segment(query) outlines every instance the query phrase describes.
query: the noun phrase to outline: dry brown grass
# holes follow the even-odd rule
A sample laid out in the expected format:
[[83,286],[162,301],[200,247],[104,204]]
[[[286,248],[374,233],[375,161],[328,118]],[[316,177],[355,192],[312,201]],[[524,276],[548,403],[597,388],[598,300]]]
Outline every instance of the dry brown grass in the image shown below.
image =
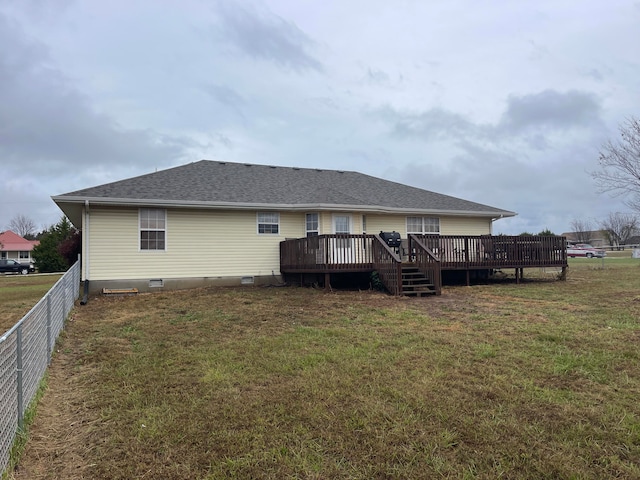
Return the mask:
[[544,281],[445,288],[441,298],[399,299],[372,292],[322,292],[310,289],[207,289],[120,298],[92,298],[88,305],[76,309],[52,365],[48,389],[41,402],[23,459],[13,479],[249,478],[640,478],[640,376],[637,345],[640,338],[640,277],[636,264],[629,261],[600,270],[597,263],[573,263],[567,282]]
[[26,314],[46,293],[57,281],[61,275],[8,275],[0,274],[0,304],[2,307],[0,310],[0,334],[8,330]]

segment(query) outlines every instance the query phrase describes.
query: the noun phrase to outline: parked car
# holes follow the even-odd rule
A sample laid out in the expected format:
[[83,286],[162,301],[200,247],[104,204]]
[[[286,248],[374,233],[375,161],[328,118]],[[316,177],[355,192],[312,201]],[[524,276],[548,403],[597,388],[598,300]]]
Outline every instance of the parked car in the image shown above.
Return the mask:
[[20,263],[15,260],[11,259],[0,259],[0,273],[19,273],[25,275],[36,270],[33,264],[26,264]]
[[580,244],[569,245],[567,248],[567,256],[572,258],[579,257],[585,257],[589,258],[596,257],[601,258],[606,256],[606,252],[604,249],[596,248],[589,244],[579,243]]

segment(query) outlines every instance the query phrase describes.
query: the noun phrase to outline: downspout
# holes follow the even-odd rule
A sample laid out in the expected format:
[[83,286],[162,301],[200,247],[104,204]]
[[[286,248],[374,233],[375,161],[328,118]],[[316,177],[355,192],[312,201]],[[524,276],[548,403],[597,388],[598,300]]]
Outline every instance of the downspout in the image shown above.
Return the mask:
[[83,219],[83,236],[84,256],[83,260],[84,274],[84,286],[83,297],[80,303],[82,305],[86,305],[88,301],[89,289],[89,239],[90,235],[89,226],[89,201],[85,199],[85,203]]

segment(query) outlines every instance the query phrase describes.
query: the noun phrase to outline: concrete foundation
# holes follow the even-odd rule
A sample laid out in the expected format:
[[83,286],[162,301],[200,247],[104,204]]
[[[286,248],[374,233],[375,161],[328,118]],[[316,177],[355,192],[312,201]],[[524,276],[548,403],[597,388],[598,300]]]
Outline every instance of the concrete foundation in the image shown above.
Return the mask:
[[221,277],[163,278],[135,279],[99,280],[89,280],[89,294],[101,293],[103,288],[112,289],[128,289],[135,288],[141,293],[156,292],[213,286],[258,286],[281,285],[283,282],[281,275],[270,275],[266,276]]

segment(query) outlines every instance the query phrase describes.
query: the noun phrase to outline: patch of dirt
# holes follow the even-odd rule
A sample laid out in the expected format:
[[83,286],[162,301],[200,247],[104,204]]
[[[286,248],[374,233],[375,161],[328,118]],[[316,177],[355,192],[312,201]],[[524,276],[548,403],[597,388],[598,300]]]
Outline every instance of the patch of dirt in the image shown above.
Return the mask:
[[91,381],[92,367],[85,366],[78,362],[82,340],[86,327],[72,319],[68,324],[62,343],[63,348],[56,352],[49,370],[48,387],[37,408],[37,414],[29,432],[29,438],[19,466],[8,477],[13,480],[54,479],[64,478],[69,480],[94,478],[91,474],[91,465],[86,462],[87,453],[94,447],[100,435],[100,419],[87,407],[85,395],[87,388],[86,384]]

